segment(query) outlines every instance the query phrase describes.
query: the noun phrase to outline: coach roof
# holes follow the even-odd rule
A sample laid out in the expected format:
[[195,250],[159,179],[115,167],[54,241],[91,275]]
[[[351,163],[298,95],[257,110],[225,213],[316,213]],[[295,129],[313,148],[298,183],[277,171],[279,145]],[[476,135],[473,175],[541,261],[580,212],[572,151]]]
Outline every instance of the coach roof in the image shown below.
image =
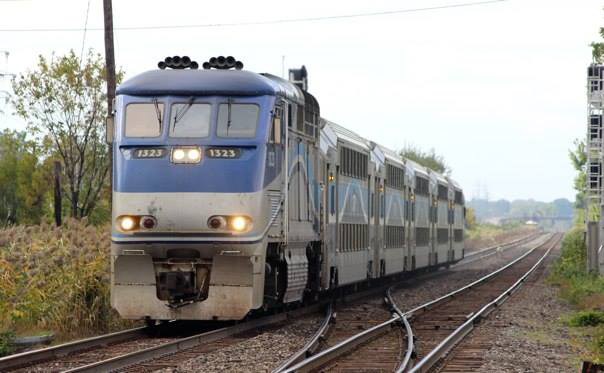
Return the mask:
[[296,86],[282,79],[275,79],[271,76],[265,76],[248,71],[228,70],[184,70],[153,70],[142,73],[127,80],[119,86],[116,92],[118,95],[153,96],[171,95],[184,96],[211,96],[215,95],[226,96],[250,96],[273,95],[286,97],[299,103],[304,103],[303,94]]

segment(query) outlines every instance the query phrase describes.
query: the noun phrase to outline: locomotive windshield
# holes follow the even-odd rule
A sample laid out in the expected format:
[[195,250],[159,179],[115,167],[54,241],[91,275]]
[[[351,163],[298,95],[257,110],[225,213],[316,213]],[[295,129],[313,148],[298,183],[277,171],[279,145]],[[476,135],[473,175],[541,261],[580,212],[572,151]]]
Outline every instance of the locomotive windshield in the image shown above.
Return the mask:
[[155,101],[151,103],[134,103],[128,104],[126,108],[125,119],[126,126],[125,131],[125,135],[128,137],[157,137],[161,135],[162,129],[162,115],[164,105]]
[[210,131],[211,105],[209,104],[194,103],[176,103],[171,105],[170,124],[170,137],[207,137]]
[[[211,131],[218,137],[225,138],[252,138],[256,136],[260,112],[260,105],[253,103],[235,103],[231,101],[224,103],[195,102],[195,98],[173,103],[169,101],[166,105],[169,109],[166,114],[168,120],[165,124],[168,128],[168,135],[172,138],[204,138],[209,136]],[[125,136],[133,138],[151,138],[160,137],[164,131],[163,125],[164,104],[155,99],[153,101],[144,103],[133,103],[127,104],[125,112]],[[217,106],[217,113],[216,117],[212,114],[213,108]],[[217,124],[213,130],[213,123]]]
[[245,138],[251,138],[255,137],[259,113],[259,106],[255,104],[237,104],[229,103],[219,105],[218,117],[217,136],[222,137]]

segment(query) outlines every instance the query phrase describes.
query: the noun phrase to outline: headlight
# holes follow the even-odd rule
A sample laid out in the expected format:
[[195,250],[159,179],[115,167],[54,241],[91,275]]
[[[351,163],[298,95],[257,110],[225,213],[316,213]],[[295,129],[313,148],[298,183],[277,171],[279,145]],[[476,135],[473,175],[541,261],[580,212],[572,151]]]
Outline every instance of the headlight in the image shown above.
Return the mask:
[[123,230],[128,231],[134,228],[136,224],[135,223],[134,219],[130,217],[124,217],[121,221],[120,226]]
[[252,221],[250,217],[244,216],[224,216],[216,215],[210,217],[207,222],[207,226],[212,229],[219,230],[228,230],[240,233],[249,231],[252,227]]
[[173,152],[173,160],[176,161],[182,161],[185,157],[185,151],[181,149],[175,149]]
[[195,163],[199,163],[201,160],[201,151],[199,147],[177,147],[172,149],[172,154],[171,159],[173,163],[188,163],[190,164]]
[[234,231],[239,232],[243,232],[248,230],[251,229],[251,221],[249,218],[242,216],[235,216],[230,219],[230,226]]
[[201,153],[199,149],[189,149],[187,152],[187,157],[189,161],[195,162],[199,162],[201,157]]
[[140,227],[139,226],[140,217],[136,216],[132,216],[124,215],[126,216],[121,216],[117,218],[117,225],[120,230],[124,232],[128,232],[136,230]]
[[118,229],[123,232],[132,232],[137,231],[141,229],[146,230],[151,230],[157,227],[157,220],[152,216],[144,215],[146,216],[130,215],[121,215],[116,220],[116,224]]

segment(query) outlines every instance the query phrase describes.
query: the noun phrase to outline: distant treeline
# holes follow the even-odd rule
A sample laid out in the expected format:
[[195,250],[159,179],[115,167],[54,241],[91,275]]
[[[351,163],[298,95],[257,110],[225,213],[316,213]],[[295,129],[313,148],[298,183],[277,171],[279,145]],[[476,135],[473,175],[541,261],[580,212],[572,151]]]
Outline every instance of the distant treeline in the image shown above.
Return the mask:
[[483,221],[494,218],[510,218],[529,219],[533,217],[573,217],[573,203],[564,198],[558,199],[551,202],[542,202],[531,199],[527,200],[515,200],[511,202],[507,200],[503,199],[495,201],[489,201],[485,199],[478,199],[474,198],[467,203],[467,206],[473,209],[476,217],[479,221]]

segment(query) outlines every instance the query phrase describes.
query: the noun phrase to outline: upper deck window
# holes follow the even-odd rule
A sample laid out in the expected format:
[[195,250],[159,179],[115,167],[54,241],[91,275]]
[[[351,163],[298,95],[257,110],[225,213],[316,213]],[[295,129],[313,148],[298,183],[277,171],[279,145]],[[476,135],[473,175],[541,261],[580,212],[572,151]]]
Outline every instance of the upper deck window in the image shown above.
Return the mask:
[[251,138],[255,137],[259,113],[259,106],[255,104],[239,104],[234,103],[230,104],[219,104],[218,117],[217,136],[222,137],[245,138]]
[[126,108],[125,121],[125,137],[159,137],[162,131],[162,122],[164,105],[155,101],[154,103],[136,103],[128,104]]
[[171,106],[169,136],[181,138],[186,137],[208,137],[210,128],[211,104],[185,103],[176,103]]
[[420,195],[429,196],[430,192],[428,179],[426,179],[422,177],[416,176],[416,184],[415,191],[417,195]]

